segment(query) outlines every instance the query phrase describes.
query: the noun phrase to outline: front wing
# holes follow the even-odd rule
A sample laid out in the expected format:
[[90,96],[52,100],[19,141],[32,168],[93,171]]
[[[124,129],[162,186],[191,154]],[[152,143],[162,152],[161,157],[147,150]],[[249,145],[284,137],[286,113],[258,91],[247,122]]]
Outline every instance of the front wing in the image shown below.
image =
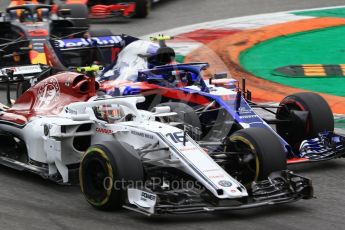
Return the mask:
[[220,200],[217,202],[197,202],[193,203],[190,199],[189,204],[170,204],[165,202],[161,197],[166,197],[166,194],[149,191],[141,189],[129,189],[127,194],[128,198],[127,202],[123,207],[146,215],[163,214],[186,214],[221,211],[238,210],[260,207],[293,202],[303,199],[309,199],[313,198],[313,189],[311,180],[308,179],[295,174],[290,171],[283,171],[281,172],[275,172],[270,175],[267,180],[252,183],[251,193],[248,197],[237,200]]
[[330,160],[342,157],[345,157],[345,137],[339,135],[332,132],[323,132],[318,135],[318,137],[311,139],[303,141],[300,146],[299,153],[299,157],[294,157],[288,158],[287,163],[292,164],[318,162]]

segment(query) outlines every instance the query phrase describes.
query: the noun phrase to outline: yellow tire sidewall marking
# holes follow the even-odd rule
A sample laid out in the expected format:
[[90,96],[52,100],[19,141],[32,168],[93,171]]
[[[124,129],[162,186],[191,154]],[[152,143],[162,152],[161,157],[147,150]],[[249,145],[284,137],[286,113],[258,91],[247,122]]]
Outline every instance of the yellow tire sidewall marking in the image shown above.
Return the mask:
[[[107,189],[107,195],[105,199],[104,199],[100,202],[96,202],[86,197],[88,201],[92,204],[96,206],[101,206],[107,203],[109,200],[112,190],[114,177],[113,176],[113,170],[109,159],[107,155],[102,149],[96,147],[93,147],[89,148],[82,158],[81,162],[83,161],[85,157],[91,154],[97,154],[102,157],[105,161],[107,168],[108,172],[108,176],[111,180],[111,184],[110,188],[112,189]],[[82,173],[83,169],[82,164],[80,166],[79,176],[80,178],[80,186],[83,193],[84,193],[82,176],[83,177]]]

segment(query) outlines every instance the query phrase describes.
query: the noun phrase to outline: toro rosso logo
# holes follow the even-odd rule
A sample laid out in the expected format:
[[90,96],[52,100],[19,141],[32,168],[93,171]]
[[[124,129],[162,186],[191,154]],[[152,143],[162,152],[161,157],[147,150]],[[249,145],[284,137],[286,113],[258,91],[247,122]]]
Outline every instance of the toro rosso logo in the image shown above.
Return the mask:
[[95,37],[87,39],[81,38],[73,39],[55,40],[55,47],[61,48],[76,47],[82,47],[96,45],[110,45],[119,44],[122,40],[123,39],[119,36],[111,36],[107,37]]

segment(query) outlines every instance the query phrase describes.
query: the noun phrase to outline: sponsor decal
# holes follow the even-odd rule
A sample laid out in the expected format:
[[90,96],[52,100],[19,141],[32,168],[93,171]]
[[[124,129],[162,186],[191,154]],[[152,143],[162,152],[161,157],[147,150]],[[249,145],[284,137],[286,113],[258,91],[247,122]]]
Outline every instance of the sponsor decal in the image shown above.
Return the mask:
[[49,35],[49,34],[47,30],[45,29],[29,29],[28,32],[29,36],[34,37],[50,36]]
[[254,112],[250,109],[252,108],[240,107],[238,111],[239,111],[240,114],[251,114]]
[[193,146],[186,146],[188,147],[183,147],[179,149],[181,152],[194,151],[198,151],[199,149],[197,147]]
[[222,180],[218,182],[219,185],[223,187],[231,187],[232,185],[232,183],[230,181]]
[[97,133],[110,135],[114,132],[113,131],[108,129],[97,127],[96,130]]
[[131,134],[142,137],[150,139],[155,139],[152,137],[154,136],[146,133],[138,132],[133,130],[132,129]]
[[226,177],[222,174],[218,174],[220,175],[212,175],[208,177],[211,179],[218,179]]
[[141,200],[144,201],[150,200],[152,201],[156,200],[156,196],[152,194],[142,191],[141,196]]
[[2,73],[6,73],[7,70],[11,70],[14,71],[14,75],[28,74],[39,73],[43,71],[39,65],[27,65],[29,66],[12,67],[0,69]]
[[156,211],[154,210],[157,199],[157,197],[156,195],[149,192],[143,191],[144,190],[134,189],[128,188],[127,192],[128,196],[128,202],[133,205],[134,205],[140,208],[144,208],[145,212],[151,213],[152,214]]
[[110,45],[119,44],[122,40],[123,39],[119,36],[111,36],[107,37],[95,37],[87,39],[82,38],[74,39],[55,40],[55,47],[62,48],[75,47],[79,47],[92,46],[93,44],[102,45]]
[[44,81],[42,83],[37,93],[37,99],[35,103],[35,108],[38,109],[48,107],[52,103],[57,101],[60,95],[60,88],[57,80],[55,77],[51,77]]
[[247,119],[256,118],[259,116],[257,115],[246,115],[244,116],[240,116],[240,119]]

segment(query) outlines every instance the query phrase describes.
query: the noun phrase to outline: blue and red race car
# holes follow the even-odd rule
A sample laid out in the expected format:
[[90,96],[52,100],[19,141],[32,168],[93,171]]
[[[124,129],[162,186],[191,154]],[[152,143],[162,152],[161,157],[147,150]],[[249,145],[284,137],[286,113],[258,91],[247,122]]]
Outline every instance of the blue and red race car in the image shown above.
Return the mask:
[[[52,44],[60,60],[67,60],[63,55],[80,50],[84,52],[90,52],[96,58],[93,63],[102,63],[107,66],[99,76],[100,91],[113,96],[144,95],[146,99],[144,103],[139,104],[140,109],[150,110],[157,106],[169,106],[172,112],[176,112],[180,115],[174,120],[164,121],[173,124],[188,127],[189,134],[210,152],[221,155],[229,141],[234,142],[230,137],[233,132],[243,129],[255,127],[263,128],[279,137],[281,144],[285,150],[288,164],[322,161],[345,156],[345,137],[334,133],[334,121],[332,112],[326,101],[316,93],[299,93],[287,96],[278,106],[264,105],[257,104],[251,101],[251,93],[245,90],[240,90],[235,79],[228,79],[223,75],[214,76],[207,81],[203,78],[204,73],[208,66],[208,63],[193,63],[177,64],[173,63],[175,54],[173,49],[165,45],[165,37],[158,37],[160,45],[152,42],[141,40],[124,35],[82,39],[75,39],[55,40]],[[253,147],[243,136],[242,145],[231,146],[235,149],[241,148],[249,150]],[[264,110],[275,115],[275,119],[263,117],[257,110]],[[255,165],[255,159],[242,159],[250,161]]]

